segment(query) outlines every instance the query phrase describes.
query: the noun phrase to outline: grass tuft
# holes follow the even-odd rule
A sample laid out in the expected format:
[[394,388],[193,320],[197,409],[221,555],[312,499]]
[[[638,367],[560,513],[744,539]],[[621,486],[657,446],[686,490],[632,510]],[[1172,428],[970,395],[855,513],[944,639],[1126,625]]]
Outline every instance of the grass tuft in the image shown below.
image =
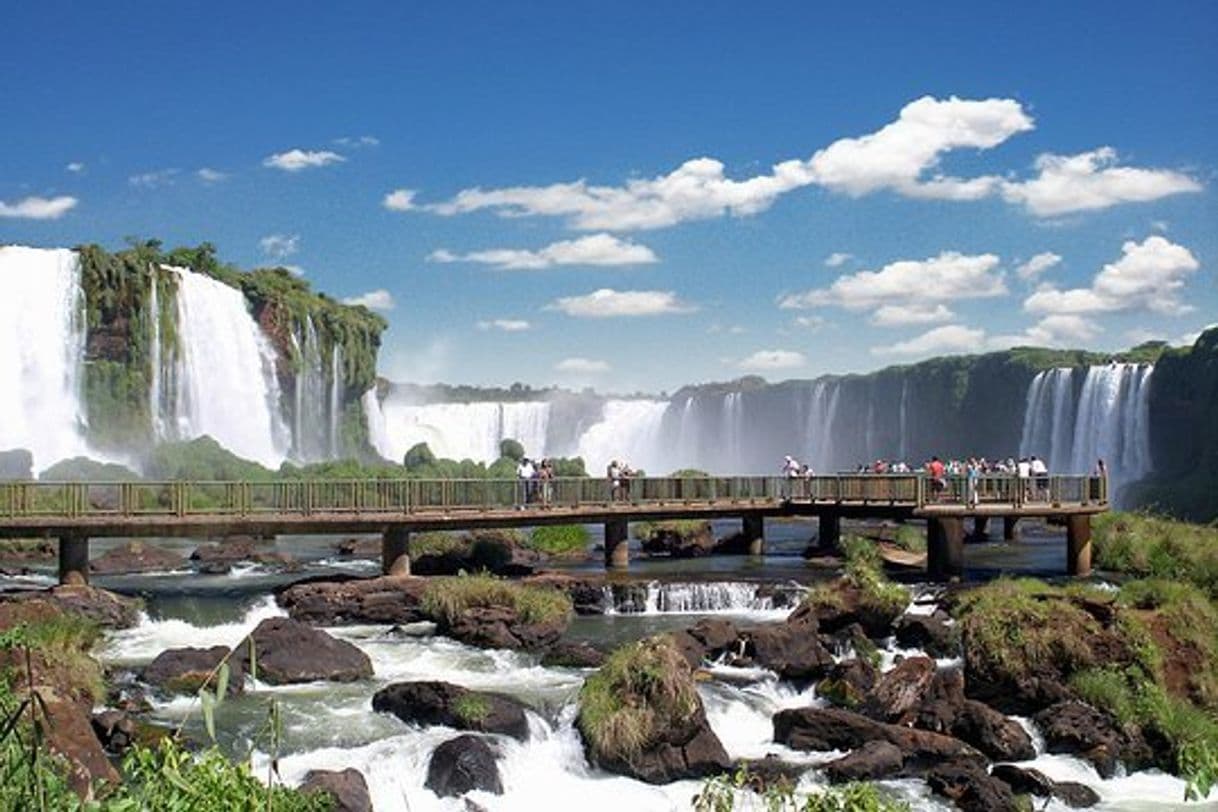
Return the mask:
[[545,526],[534,529],[526,545],[533,550],[553,556],[565,556],[583,554],[587,552],[590,542],[590,533],[584,525],[573,524],[571,525],[561,525]]
[[498,606],[514,609],[524,623],[542,623],[568,616],[574,607],[567,594],[555,588],[521,584],[498,578],[488,574],[477,574],[431,579],[423,593],[421,604],[423,611],[441,624],[452,625],[466,609]]

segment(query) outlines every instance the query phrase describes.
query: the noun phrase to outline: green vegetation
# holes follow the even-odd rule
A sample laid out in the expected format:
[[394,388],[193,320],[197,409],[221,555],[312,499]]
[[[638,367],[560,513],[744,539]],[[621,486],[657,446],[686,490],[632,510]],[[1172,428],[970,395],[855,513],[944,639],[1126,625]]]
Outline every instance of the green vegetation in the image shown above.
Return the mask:
[[228,450],[210,436],[204,436],[193,440],[160,444],[151,451],[145,463],[148,479],[207,481],[238,480],[263,481],[272,478],[272,472],[257,463],[239,457]]
[[525,545],[531,549],[553,556],[568,556],[586,554],[590,541],[590,533],[583,524],[545,526],[534,529]]
[[515,439],[506,438],[500,442],[500,456],[517,462],[521,461],[525,456],[526,452],[523,445]]
[[894,545],[903,550],[916,553],[925,553],[927,548],[925,531],[912,525],[902,524],[897,529],[893,540]]
[[696,712],[701,703],[688,665],[670,638],[665,635],[629,644],[615,651],[598,671],[587,678],[580,692],[580,705],[576,723],[591,751],[598,759],[609,761],[628,761],[654,741],[659,733]]
[[[868,539],[857,536],[845,536],[841,544],[846,559],[843,576],[844,580],[859,592],[859,609],[877,616],[894,619],[902,613],[909,604],[910,596],[908,589],[889,580],[884,573],[882,560],[875,544]],[[813,606],[840,607],[844,596],[831,584],[823,584],[811,589],[804,601]]]
[[430,579],[422,597],[421,605],[424,612],[441,624],[450,625],[466,610],[471,608],[499,606],[514,609],[524,623],[546,623],[566,617],[572,612],[572,603],[566,593],[554,588],[520,584],[484,574]]
[[116,463],[104,463],[85,457],[75,457],[58,462],[41,472],[38,478],[42,481],[53,482],[57,481],[70,482],[116,482],[135,481],[139,479],[139,474],[124,466]]
[[685,469],[679,469],[669,474],[669,478],[680,479],[699,479],[711,477],[709,473],[698,469],[687,468]]
[[459,719],[468,724],[477,724],[482,722],[489,716],[491,708],[488,699],[484,696],[475,692],[468,692],[457,698],[453,704],[453,712]]
[[408,546],[409,554],[413,560],[426,555],[442,555],[452,552],[462,552],[467,549],[469,543],[467,538],[454,532],[444,531],[432,531],[434,532],[414,533],[410,535]]
[[1092,521],[1095,561],[1100,568],[1134,575],[1188,581],[1206,591],[1212,600],[1218,600],[1218,527],[1192,524],[1142,513],[1109,513],[1094,517]]
[[26,649],[32,652],[31,665],[35,682],[53,680],[63,695],[91,702],[99,701],[104,695],[102,667],[89,654],[102,635],[98,624],[77,613],[64,611],[44,601],[31,601],[25,604],[15,604],[9,607],[3,620],[6,629],[0,636],[0,662],[4,670],[0,674],[0,683],[11,685],[28,681],[24,659],[16,655]]
[[631,523],[630,527],[634,538],[642,540],[650,539],[662,534],[685,538],[696,536],[704,532],[710,532],[709,523],[703,519],[683,519],[679,520],[645,521]]
[[835,787],[822,788],[808,793],[797,793],[789,781],[767,786],[763,778],[751,773],[745,765],[732,775],[717,776],[707,780],[693,802],[694,812],[789,812],[909,812],[910,806],[905,802],[889,798],[873,784],[854,782]]

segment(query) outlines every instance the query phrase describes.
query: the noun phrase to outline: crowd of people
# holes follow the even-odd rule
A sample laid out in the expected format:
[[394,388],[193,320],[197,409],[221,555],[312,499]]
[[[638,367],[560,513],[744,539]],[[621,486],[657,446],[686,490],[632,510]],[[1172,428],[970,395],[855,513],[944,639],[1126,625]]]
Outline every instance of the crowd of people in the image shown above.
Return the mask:
[[518,464],[516,472],[519,483],[517,501],[517,509],[523,509],[531,504],[550,505],[553,500],[553,483],[555,472],[552,460],[545,458],[536,461],[523,456]]
[[614,459],[608,464],[606,472],[610,490],[611,501],[629,501],[631,482],[636,475],[636,471],[627,463]]

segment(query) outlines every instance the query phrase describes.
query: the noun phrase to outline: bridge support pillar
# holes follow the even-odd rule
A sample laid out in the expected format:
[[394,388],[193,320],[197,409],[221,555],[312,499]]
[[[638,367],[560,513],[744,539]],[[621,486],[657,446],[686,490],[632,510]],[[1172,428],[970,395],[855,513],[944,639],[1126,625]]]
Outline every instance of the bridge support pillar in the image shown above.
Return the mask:
[[748,554],[752,556],[760,556],[764,554],[764,518],[759,515],[744,515],[742,519],[742,533],[748,545]]
[[629,565],[629,543],[628,522],[624,519],[615,519],[605,522],[604,535],[605,565],[607,569],[627,569]]
[[969,540],[979,542],[988,540],[989,536],[989,516],[973,516],[972,531],[969,536]]
[[1066,520],[1067,536],[1067,573],[1072,576],[1088,576],[1091,572],[1091,523],[1089,515],[1069,515]]
[[1008,542],[1019,540],[1018,518],[1014,516],[1007,516],[1003,518],[1003,540]]
[[929,518],[927,524],[928,575],[931,580],[945,581],[959,578],[963,573],[963,558],[964,526],[963,519],[959,517]]
[[60,584],[87,584],[89,580],[89,567],[88,538],[83,536],[65,536],[58,539],[58,575]]
[[840,549],[841,529],[841,515],[836,513],[821,513],[818,519],[818,544],[821,554],[831,553]]
[[410,533],[406,528],[398,527],[390,527],[382,536],[382,571],[384,575],[402,576],[411,575],[409,552],[409,543]]

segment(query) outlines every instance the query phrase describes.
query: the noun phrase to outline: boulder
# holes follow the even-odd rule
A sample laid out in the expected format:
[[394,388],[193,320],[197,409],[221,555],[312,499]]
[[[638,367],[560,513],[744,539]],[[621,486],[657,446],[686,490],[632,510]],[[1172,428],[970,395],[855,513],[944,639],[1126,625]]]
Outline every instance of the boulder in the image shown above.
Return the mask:
[[52,751],[62,757],[67,763],[67,778],[69,786],[81,797],[91,797],[93,785],[100,783],[119,784],[121,779],[119,774],[109,759],[94,729],[89,708],[77,702],[60,699],[53,690],[48,692],[40,687],[40,693],[44,697],[46,717],[46,741]]
[[797,609],[786,622],[760,626],[740,631],[740,635],[745,641],[742,651],[757,665],[775,671],[782,679],[810,680],[824,675],[834,662],[833,656],[824,646],[817,635],[817,627],[815,616]]
[[705,648],[707,656],[713,659],[726,652],[738,652],[740,645],[740,632],[731,621],[717,618],[704,618],[685,631]]
[[109,757],[121,758],[133,744],[152,746],[171,733],[169,729],[152,725],[139,721],[123,711],[111,709],[92,714],[92,729]]
[[897,620],[894,630],[897,644],[905,649],[921,649],[931,656],[938,658],[947,658],[956,656],[959,651],[958,635],[954,627],[947,623],[949,617],[940,610],[930,615],[904,615]]
[[341,771],[321,770],[310,770],[299,788],[302,793],[324,793],[329,795],[333,801],[332,812],[373,812],[373,806],[365,777],[359,770],[349,768]]
[[435,749],[429,762],[425,786],[441,797],[457,797],[474,790],[479,790],[495,794],[502,794],[503,788],[494,750],[482,737],[466,734],[444,742]]
[[829,762],[823,766],[824,774],[833,782],[870,781],[888,778],[899,774],[903,771],[905,759],[903,753],[899,747],[885,740],[873,740],[865,743],[860,747],[843,757]]
[[[140,679],[169,693],[190,694],[197,692],[231,652],[227,646],[215,646],[210,648],[179,648],[162,651],[155,659],[141,670]],[[244,672],[240,664],[230,661],[230,678],[228,684],[228,696],[243,692]]]
[[953,736],[975,747],[991,759],[1002,760],[1022,760],[1035,758],[1035,750],[1031,738],[1019,723],[982,703],[965,697],[963,674],[958,668],[936,672],[928,697],[919,709],[913,722],[916,727]]
[[1156,765],[1156,755],[1164,757],[1165,753],[1156,754],[1137,731],[1123,729],[1113,717],[1087,704],[1077,701],[1065,701],[1049,707],[1034,717],[1034,721],[1042,732],[1048,752],[1073,754],[1091,763],[1103,778],[1112,778],[1121,762],[1130,770]]
[[420,598],[426,586],[426,579],[407,576],[385,576],[367,579],[354,578],[299,582],[279,592],[277,601],[293,619],[313,624],[329,626],[348,624],[404,624],[428,620],[427,615],[420,609]]
[[791,619],[795,620],[800,613],[809,613],[816,618],[820,631],[829,634],[856,623],[863,627],[868,638],[877,639],[889,636],[894,622],[904,607],[899,609],[878,605],[872,600],[868,600],[866,594],[847,578],[841,577],[823,585],[820,590],[820,599],[807,602],[792,614]]
[[548,667],[589,668],[599,668],[604,662],[606,655],[601,651],[586,643],[578,643],[566,641],[559,641],[546,651],[541,660],[541,665]]
[[373,697],[372,704],[374,711],[391,713],[408,724],[425,725],[442,725],[461,730],[507,735],[522,741],[527,740],[529,731],[524,705],[509,697],[493,693],[477,692],[449,683],[437,681],[397,682],[379,690]]
[[817,685],[816,691],[817,695],[838,706],[856,711],[863,703],[878,677],[878,670],[865,660],[856,657],[835,664],[830,667],[826,675]]
[[863,703],[862,710],[864,714],[880,721],[904,724],[910,722],[928,694],[936,673],[936,663],[928,657],[911,657],[905,659],[879,678]]
[[451,623],[438,620],[438,632],[472,646],[484,648],[519,649],[536,651],[545,649],[552,645],[562,636],[570,622],[570,617],[565,614],[552,617],[543,621],[531,622],[524,620],[514,608],[503,606],[465,608]]
[[1012,764],[996,764],[991,770],[991,775],[1007,784],[1016,795],[1034,795],[1040,797],[1054,797],[1073,808],[1083,808],[1093,806],[1101,801],[1099,795],[1091,788],[1076,782],[1056,782],[1037,770],[1029,768],[1021,768]]
[[1005,810],[1015,811],[1022,808],[1011,789],[1006,783],[991,776],[983,766],[971,761],[955,761],[937,765],[930,769],[926,776],[926,781],[932,791],[950,800],[964,812],[1001,812]]
[[135,626],[139,618],[140,602],[103,589],[83,584],[64,584],[42,591],[18,592],[5,597],[6,600],[47,600],[61,611],[72,612],[83,616],[104,628],[123,629]]
[[382,552],[382,539],[373,537],[352,537],[341,540],[336,547],[336,552],[339,556],[379,560]]
[[186,566],[186,558],[176,553],[136,539],[119,546],[111,548],[99,556],[91,560],[89,566],[91,572],[102,575],[126,573],[140,573],[156,571],[170,571],[180,569]]
[[711,554],[715,550],[716,540],[710,522],[670,523],[661,522],[653,526],[647,536],[640,541],[643,552],[652,555],[665,555],[675,558],[686,558],[699,557]]
[[553,587],[563,590],[571,598],[575,615],[602,615],[614,606],[608,605],[613,598],[607,599],[606,592],[612,593],[612,589],[607,590],[604,577],[574,577],[564,573],[545,572],[523,579],[523,584]]
[[296,567],[294,559],[289,554],[272,550],[260,549],[260,541],[249,537],[232,537],[222,541],[201,545],[194,550],[190,557],[195,563],[200,572],[211,574],[226,574],[234,565],[247,562],[288,569]]
[[450,576],[465,572],[486,572],[507,577],[521,577],[532,575],[545,559],[540,553],[521,546],[513,535],[489,530],[475,532],[466,542],[441,551],[429,552],[412,557],[411,573],[426,576]]
[[691,635],[688,631],[679,630],[669,633],[669,636],[691,669],[701,668],[707,656],[707,650],[703,643]]
[[240,669],[243,674],[248,670],[251,640],[255,648],[257,669],[255,676],[260,681],[275,685],[302,683],[322,680],[336,682],[351,682],[373,676],[372,664],[367,655],[351,643],[337,639],[302,622],[288,618],[268,618],[260,623],[251,634],[237,646],[230,661],[234,672]]

